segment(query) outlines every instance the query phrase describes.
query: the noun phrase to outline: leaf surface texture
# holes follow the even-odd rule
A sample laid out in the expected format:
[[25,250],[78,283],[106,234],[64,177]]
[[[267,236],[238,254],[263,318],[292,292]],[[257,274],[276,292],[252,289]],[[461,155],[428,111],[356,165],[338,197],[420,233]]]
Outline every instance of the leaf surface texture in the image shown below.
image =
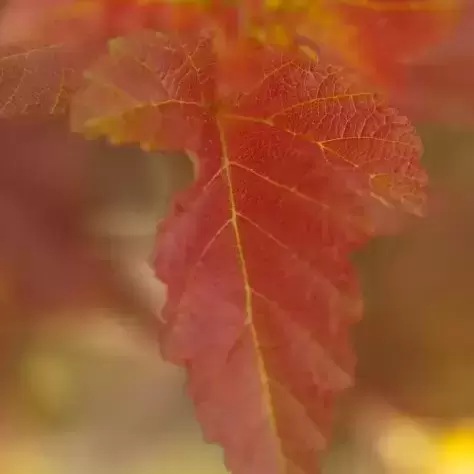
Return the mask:
[[254,44],[247,52],[260,77],[246,93],[217,96],[216,63],[212,37],[204,32],[200,36],[174,37],[149,31],[112,42],[110,52],[87,71],[88,84],[75,99],[72,110],[73,129],[93,136],[106,135],[112,142],[139,142],[145,148],[186,149],[196,162],[196,182],[176,199],[171,214],[159,228],[155,259],[156,274],[168,285],[168,301],[163,314],[167,324],[161,338],[166,358],[187,368],[188,388],[207,439],[224,446],[227,467],[235,474],[297,474],[318,472],[318,453],[327,445],[334,395],[351,384],[354,361],[348,341],[348,326],[360,316],[359,292],[348,254],[376,232],[388,232],[399,211],[422,213],[425,176],[419,165],[420,143],[409,123],[373,95],[348,83],[340,70],[312,61],[305,55]]
[[0,47],[0,117],[9,118],[19,115],[60,115],[67,110],[71,97],[79,87],[82,79],[82,73],[87,60],[87,53],[74,50],[63,44],[54,44],[30,43],[26,42],[4,45]]

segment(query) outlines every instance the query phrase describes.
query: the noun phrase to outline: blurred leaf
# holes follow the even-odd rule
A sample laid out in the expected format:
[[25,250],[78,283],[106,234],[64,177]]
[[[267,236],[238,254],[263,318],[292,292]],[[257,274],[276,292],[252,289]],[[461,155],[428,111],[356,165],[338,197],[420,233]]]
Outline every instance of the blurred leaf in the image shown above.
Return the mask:
[[400,88],[403,78],[404,62],[420,53],[433,44],[439,43],[453,31],[455,25],[458,21],[463,0],[341,0],[338,9],[347,27],[354,29],[353,44],[349,47],[355,50],[358,59],[355,65],[383,84],[392,88]]
[[452,33],[436,44],[411,58],[404,66],[404,74],[401,82],[402,86],[395,90],[391,91],[394,100],[413,120],[434,121],[439,121],[444,125],[449,127],[454,124],[465,123],[470,124],[474,123],[474,97],[472,85],[474,81],[474,46],[471,40],[474,23],[474,2],[466,0],[462,3],[461,18]]
[[19,43],[0,46],[0,70],[1,74],[0,89],[0,117],[11,118],[20,115],[33,114],[42,116],[47,115],[60,115],[67,110],[71,97],[81,84],[83,68],[86,62],[84,54],[76,51],[64,44]]
[[[218,52],[222,84],[241,87],[251,80],[252,64],[246,62],[246,41],[250,38],[262,40],[271,44],[309,47],[315,43],[338,61],[345,61],[376,82],[392,87],[399,84],[404,66],[401,61],[421,51],[428,45],[439,42],[452,28],[459,17],[462,0],[306,0],[300,1],[288,0],[268,2],[261,0],[254,2],[203,1],[121,0],[12,0],[3,21],[4,38],[30,39],[90,44],[103,45],[107,39],[123,35],[145,28],[162,31],[187,32],[210,28],[217,32],[215,47]],[[9,33],[9,24],[16,24],[15,29]],[[312,55],[321,53],[318,48]]]

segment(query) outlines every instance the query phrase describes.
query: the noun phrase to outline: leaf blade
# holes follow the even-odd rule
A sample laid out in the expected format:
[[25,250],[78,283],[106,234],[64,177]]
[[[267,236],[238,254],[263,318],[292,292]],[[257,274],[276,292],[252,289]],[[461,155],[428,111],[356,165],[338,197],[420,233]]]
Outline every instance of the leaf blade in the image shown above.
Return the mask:
[[[103,75],[78,96],[74,109],[76,129],[114,137],[115,141],[134,141],[186,148],[198,159],[198,177],[189,190],[177,197],[173,211],[160,227],[155,258],[156,273],[168,286],[168,300],[164,313],[167,324],[162,337],[163,352],[169,360],[187,367],[188,388],[207,439],[224,445],[227,467],[237,474],[309,473],[317,471],[318,455],[328,441],[333,396],[351,383],[354,362],[348,341],[348,326],[358,318],[360,309],[357,282],[348,258],[349,252],[376,232],[386,231],[385,218],[400,209],[410,212],[422,212],[425,178],[417,162],[421,146],[410,125],[373,95],[349,85],[339,70],[318,64],[301,55],[257,45],[247,53],[259,66],[260,81],[249,91],[215,99],[216,80],[211,39],[171,37],[147,50],[151,32],[141,37],[133,36],[109,69],[105,58],[92,69]],[[93,105],[105,82],[121,83],[130,54],[150,67],[140,69],[145,85],[155,73],[165,89],[150,89],[148,102],[140,85],[136,74],[124,92],[136,98],[118,109],[105,109],[106,120],[102,122],[103,104]],[[176,94],[171,113],[163,113],[163,104]],[[188,126],[187,110],[193,116],[195,128]],[[196,86],[204,100],[195,100]],[[195,67],[186,60],[191,52]],[[380,221],[374,208],[384,217]]]
[[79,87],[82,79],[82,72],[87,61],[84,53],[72,50],[67,45],[60,43],[49,44],[35,43],[14,43],[0,46],[0,69],[1,73],[0,88],[0,117],[9,118],[19,115],[25,115],[32,114],[41,116],[65,114],[72,96]]

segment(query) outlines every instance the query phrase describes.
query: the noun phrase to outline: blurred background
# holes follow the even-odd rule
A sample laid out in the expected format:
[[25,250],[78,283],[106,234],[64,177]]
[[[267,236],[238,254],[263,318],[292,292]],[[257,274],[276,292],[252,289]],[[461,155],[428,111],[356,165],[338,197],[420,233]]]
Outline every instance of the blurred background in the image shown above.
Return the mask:
[[[67,123],[54,119],[41,125],[31,122],[0,123],[1,158],[0,163],[0,214],[3,224],[0,238],[1,376],[0,474],[225,474],[220,448],[205,444],[184,391],[184,373],[162,362],[156,342],[156,308],[163,304],[166,290],[155,280],[146,262],[153,248],[156,223],[165,215],[172,194],[192,181],[192,167],[186,156],[178,154],[148,154],[132,147],[113,147],[102,141],[88,142],[67,133]],[[472,52],[456,50],[455,59],[464,61],[465,69],[456,75],[442,76],[451,63],[443,56],[430,55],[415,67],[434,72],[438,82],[420,84],[429,103],[429,114],[417,109],[416,124],[425,146],[423,160],[442,202],[426,220],[411,223],[402,235],[374,239],[354,256],[364,290],[365,314],[353,335],[359,363],[356,386],[339,401],[333,444],[324,461],[324,474],[474,474],[474,167],[473,98],[469,95],[474,63]],[[447,113],[430,121],[432,110]],[[409,94],[399,103],[410,110]]]

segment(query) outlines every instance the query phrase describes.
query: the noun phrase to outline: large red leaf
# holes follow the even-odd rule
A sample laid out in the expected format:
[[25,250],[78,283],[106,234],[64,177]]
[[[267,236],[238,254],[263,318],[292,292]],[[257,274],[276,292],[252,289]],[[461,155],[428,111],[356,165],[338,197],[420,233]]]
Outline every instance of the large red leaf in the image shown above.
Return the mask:
[[235,474],[317,473],[318,453],[327,443],[334,394],[351,384],[354,361],[348,343],[348,327],[359,315],[357,284],[348,259],[350,251],[377,231],[385,231],[397,208],[421,213],[425,177],[418,164],[420,144],[408,122],[370,93],[350,87],[339,70],[310,61],[306,56],[281,52],[255,44],[248,51],[250,61],[259,66],[259,80],[248,93],[216,98],[215,59],[210,36],[178,38],[150,32],[114,42],[110,53],[88,73],[89,86],[77,96],[72,109],[74,128],[90,134],[106,134],[114,141],[136,141],[148,146],[187,149],[196,160],[197,178],[193,186],[177,199],[172,213],[159,230],[155,260],[157,274],[168,286],[168,300],[164,313],[166,327],[161,340],[166,358],[187,368],[190,393],[207,439],[224,445],[227,467]]

